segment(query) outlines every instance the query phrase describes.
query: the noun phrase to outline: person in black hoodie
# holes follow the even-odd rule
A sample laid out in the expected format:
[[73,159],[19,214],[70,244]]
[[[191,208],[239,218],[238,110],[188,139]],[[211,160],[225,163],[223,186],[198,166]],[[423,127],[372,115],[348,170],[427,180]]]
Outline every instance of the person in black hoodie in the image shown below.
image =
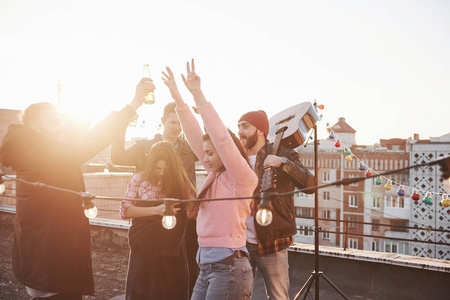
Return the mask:
[[[89,223],[83,212],[81,197],[75,194],[33,185],[18,181],[16,185],[16,210],[13,252],[13,271],[18,281],[27,287],[28,293],[36,299],[82,299],[82,295],[95,295],[91,257]],[[155,87],[149,78],[143,78],[137,86],[134,99],[120,111],[112,113],[82,136],[64,136],[65,127],[62,119],[54,106],[49,103],[35,103],[25,109],[22,119],[22,124],[10,124],[8,131],[0,146],[0,162],[7,167],[12,167],[18,178],[31,182],[39,182],[52,186],[77,192],[86,191],[80,166],[112,143],[120,133],[120,129],[129,122],[143,102],[146,93],[153,91]]]

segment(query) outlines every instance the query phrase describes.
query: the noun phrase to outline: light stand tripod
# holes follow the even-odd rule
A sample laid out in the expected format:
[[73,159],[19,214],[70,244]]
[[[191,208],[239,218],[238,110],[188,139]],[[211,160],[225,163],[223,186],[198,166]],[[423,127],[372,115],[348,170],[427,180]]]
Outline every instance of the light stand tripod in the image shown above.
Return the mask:
[[[296,295],[294,299],[299,299],[303,292],[306,291],[305,295],[303,299],[305,299],[310,289],[313,282],[315,283],[315,299],[318,300],[319,298],[319,278],[321,277],[333,287],[343,298],[348,300],[344,293],[323,274],[323,272],[319,271],[319,230],[320,232],[318,217],[318,189],[315,193],[314,226],[315,247],[314,258],[314,270],[306,282],[301,289]],[[315,177],[315,185],[318,186],[318,151],[317,128],[317,124],[314,124],[314,155]],[[314,103],[315,108],[317,103]]]

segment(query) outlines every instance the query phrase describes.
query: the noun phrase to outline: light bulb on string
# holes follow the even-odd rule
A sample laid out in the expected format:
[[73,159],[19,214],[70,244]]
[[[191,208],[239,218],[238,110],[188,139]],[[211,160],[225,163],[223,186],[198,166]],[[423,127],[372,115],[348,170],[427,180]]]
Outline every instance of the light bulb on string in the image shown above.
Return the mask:
[[373,170],[369,168],[365,174],[366,177],[369,177],[373,175],[372,171]]
[[339,148],[341,146],[339,138],[335,144],[335,147]]
[[318,118],[318,121],[321,121],[323,119],[323,115],[321,113]]
[[442,196],[441,205],[444,207],[450,207],[450,199],[449,199],[447,194],[443,194]]
[[108,168],[108,166],[106,166],[103,171],[105,173],[109,173],[110,172]]
[[173,205],[174,205],[173,201],[169,200],[164,200],[165,208],[163,212],[162,225],[164,228],[169,229],[173,229],[176,225],[177,222],[176,221],[175,213],[173,209]]
[[263,192],[261,194],[261,202],[258,206],[258,211],[256,215],[256,220],[260,226],[267,226],[272,223],[273,216],[272,211],[272,207],[270,203],[269,196],[270,194],[274,194],[275,193]]
[[352,160],[352,159],[351,155],[347,155],[345,158],[345,159],[347,162],[351,162]]
[[147,125],[146,124],[145,120],[142,120],[141,124],[141,128],[143,128]]
[[381,185],[383,182],[382,178],[379,177],[381,176],[377,176],[376,180],[375,181],[376,185]]
[[83,199],[82,208],[84,209],[84,213],[86,217],[91,219],[96,217],[98,213],[98,210],[94,203],[93,199],[96,197],[88,193],[81,193],[81,195]]
[[388,181],[385,186],[384,186],[387,191],[388,191],[392,190],[393,186],[392,187],[392,182],[393,181],[389,180]]
[[326,123],[326,130],[329,132],[331,132],[331,127],[329,123]]
[[331,139],[334,139],[335,136],[333,131],[331,131],[329,135],[330,140]]
[[360,162],[359,169],[359,170],[364,171],[366,170],[366,167],[363,162]]
[[324,108],[324,106],[325,105],[322,104],[318,105],[318,108],[321,110],[325,109]]
[[424,197],[423,202],[428,205],[431,205],[433,202],[432,193],[430,192],[429,191],[426,195],[426,197]]
[[417,190],[414,190],[412,196],[411,194],[411,198],[415,201],[421,200],[420,199],[420,195]]
[[397,192],[399,196],[405,196],[406,193],[403,185],[401,185],[398,190]]
[[351,151],[347,148],[344,149],[344,154],[349,155],[351,154]]

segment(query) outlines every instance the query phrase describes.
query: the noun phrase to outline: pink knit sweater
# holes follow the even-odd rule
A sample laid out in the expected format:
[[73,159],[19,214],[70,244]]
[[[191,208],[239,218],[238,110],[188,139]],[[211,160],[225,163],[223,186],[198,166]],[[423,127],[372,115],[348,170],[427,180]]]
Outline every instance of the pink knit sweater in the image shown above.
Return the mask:
[[[224,165],[226,170],[220,173],[211,171],[208,166],[204,165],[208,175],[198,194],[201,194],[204,189],[210,185],[203,198],[228,198],[252,196],[258,182],[257,176],[239,152],[225,126],[210,103],[208,103],[198,108],[198,109],[210,138]],[[244,200],[226,200],[205,202],[201,203],[197,219],[197,226],[198,242],[201,247],[214,247],[239,248],[246,245],[245,222],[250,210],[249,206],[251,199]],[[203,133],[197,121],[188,106],[186,105],[176,110],[177,111],[183,130],[190,145],[199,160],[203,162],[204,154],[202,137]]]

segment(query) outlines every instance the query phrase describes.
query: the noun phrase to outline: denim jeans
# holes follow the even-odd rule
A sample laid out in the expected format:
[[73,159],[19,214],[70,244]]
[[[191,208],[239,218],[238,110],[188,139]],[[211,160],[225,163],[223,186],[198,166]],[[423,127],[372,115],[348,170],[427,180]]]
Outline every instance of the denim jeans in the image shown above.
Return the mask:
[[252,268],[247,257],[242,257],[240,258],[234,258],[234,264],[231,265],[218,263],[213,263],[199,264],[200,272],[196,282],[191,300],[200,300],[207,299],[211,300],[232,299],[250,299],[251,290],[253,282]]
[[263,276],[267,294],[270,299],[278,300],[281,299],[289,299],[289,295],[288,291],[290,286],[289,281],[288,248],[272,254],[262,255],[258,254],[258,246],[255,244],[247,243],[246,246],[250,255],[250,261],[252,268],[254,278],[258,269],[260,270]]

